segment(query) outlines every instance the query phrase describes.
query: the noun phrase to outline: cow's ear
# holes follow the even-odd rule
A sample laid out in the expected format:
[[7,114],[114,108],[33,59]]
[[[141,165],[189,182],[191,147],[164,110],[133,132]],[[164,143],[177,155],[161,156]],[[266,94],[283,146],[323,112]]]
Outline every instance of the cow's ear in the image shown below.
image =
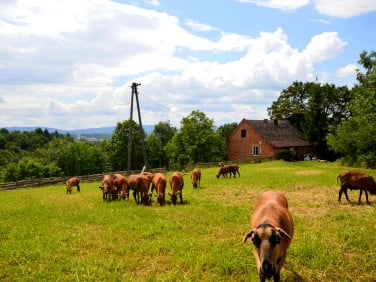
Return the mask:
[[285,231],[281,228],[276,228],[278,233],[280,234],[280,236],[284,238],[289,244],[291,241],[291,236]]
[[243,238],[243,243],[246,243],[247,239],[251,237],[252,237],[252,236],[254,232],[252,229],[251,231],[246,234]]

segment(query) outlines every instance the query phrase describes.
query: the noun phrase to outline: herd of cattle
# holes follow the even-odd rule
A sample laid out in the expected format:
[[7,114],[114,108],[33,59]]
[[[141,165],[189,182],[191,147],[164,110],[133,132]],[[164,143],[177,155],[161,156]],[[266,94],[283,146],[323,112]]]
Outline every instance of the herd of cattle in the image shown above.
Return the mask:
[[[100,188],[102,191],[102,196],[103,200],[129,199],[129,193],[132,189],[134,201],[138,204],[142,204],[146,205],[150,204],[154,190],[156,191],[157,201],[161,206],[165,204],[165,200],[167,181],[166,176],[162,173],[143,172],[136,174],[131,174],[127,178],[121,174],[117,173],[113,175],[104,175]],[[182,190],[184,186],[184,180],[182,172],[173,172],[170,176],[168,180],[171,190],[172,191],[167,193],[170,195],[172,204],[176,205],[178,198],[182,204],[183,200]],[[218,179],[220,176],[225,177],[232,176],[236,177],[236,172],[240,178],[239,165],[225,165],[221,164],[220,170],[216,176]],[[72,187],[76,185],[78,193],[80,190],[80,181],[78,177],[72,177],[66,181],[67,194],[72,193]],[[199,168],[195,168],[191,173],[192,184],[194,188],[198,188],[201,180],[201,171]]]
[[[261,194],[256,201],[251,219],[250,230],[243,238],[244,244],[250,237],[253,244],[253,251],[257,266],[260,281],[273,278],[274,281],[280,281],[280,272],[285,260],[287,250],[290,244],[294,234],[294,226],[293,219],[289,211],[287,199],[281,192],[269,191]],[[154,188],[156,191],[156,196],[160,205],[165,205],[165,197],[167,180],[165,175],[161,173],[156,173],[142,172],[139,174],[130,175],[127,180],[122,174],[105,175],[99,188],[101,188],[103,193],[103,200],[110,199],[114,200],[120,198],[129,198],[129,191],[133,189],[133,196],[136,203],[149,204]],[[368,192],[372,194],[376,194],[376,184],[374,178],[367,174],[349,170],[340,172],[337,176],[337,183],[340,182],[340,187],[338,201],[341,201],[341,197],[343,192],[349,202],[347,190],[360,190],[358,202],[360,203],[363,190],[368,204]],[[179,172],[173,172],[169,178],[169,182],[171,189],[170,195],[172,204],[176,205],[178,196],[180,199],[180,203],[183,203],[182,191],[184,184],[183,174]],[[240,176],[238,165],[222,165],[216,177]],[[192,184],[194,188],[198,188],[201,180],[201,173],[200,169],[196,168],[191,173]],[[73,186],[77,186],[77,191],[80,191],[79,180],[77,177],[72,177],[66,182],[67,188],[67,193],[71,193]],[[151,193],[148,192],[151,183]]]
[[[143,172],[139,174],[132,174],[126,179],[122,174],[106,175],[103,178],[102,183],[100,187],[103,193],[103,200],[129,199],[129,190],[133,190],[133,197],[137,205],[141,203],[146,205],[150,203],[154,188],[156,191],[156,196],[160,205],[164,205],[167,182],[166,176],[161,173]],[[340,172],[337,176],[337,183],[340,182],[340,187],[338,201],[341,201],[341,196],[344,193],[348,202],[349,200],[347,190],[360,190],[358,201],[360,204],[363,190],[368,204],[369,202],[368,193],[376,195],[376,184],[374,178],[367,174],[356,171],[347,170]],[[183,202],[182,191],[184,184],[183,174],[179,172],[173,172],[169,178],[169,182],[171,189],[171,193],[167,193],[171,196],[171,202],[175,205],[179,196],[181,204]],[[225,165],[221,163],[219,171],[216,177],[229,177],[238,175],[240,178],[239,166],[235,164]],[[76,185],[78,193],[80,190],[80,181],[78,177],[72,177],[66,181],[66,188],[67,194],[72,192],[72,187]],[[194,168],[191,174],[192,184],[194,188],[198,188],[201,178],[201,172],[199,168]],[[148,192],[151,184],[151,193]]]

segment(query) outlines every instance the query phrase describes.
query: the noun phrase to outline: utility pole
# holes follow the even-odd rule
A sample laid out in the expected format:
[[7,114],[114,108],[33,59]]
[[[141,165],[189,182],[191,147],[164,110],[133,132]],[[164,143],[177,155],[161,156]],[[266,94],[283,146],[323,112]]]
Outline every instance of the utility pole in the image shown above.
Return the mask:
[[130,118],[129,134],[128,147],[128,165],[127,169],[129,175],[131,172],[131,160],[132,146],[133,126],[133,106],[134,96],[136,97],[137,109],[138,111],[139,123],[141,130],[141,139],[143,154],[144,161],[144,165],[147,169],[148,168],[148,164],[146,151],[144,141],[144,133],[142,125],[140,108],[139,103],[137,88],[137,87],[141,85],[141,83],[137,83],[133,82],[132,85],[131,101]]

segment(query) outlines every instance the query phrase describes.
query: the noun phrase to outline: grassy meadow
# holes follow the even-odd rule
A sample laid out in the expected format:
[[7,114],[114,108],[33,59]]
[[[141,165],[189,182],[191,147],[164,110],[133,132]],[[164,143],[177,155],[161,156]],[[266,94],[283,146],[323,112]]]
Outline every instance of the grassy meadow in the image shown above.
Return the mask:
[[[368,196],[372,205],[366,205],[364,195],[361,204],[357,204],[359,191],[348,191],[351,203],[347,202],[343,194],[342,203],[337,202],[339,186],[336,182],[338,172],[347,168],[334,163],[274,161],[255,164],[244,164],[240,166],[241,177],[216,179],[217,167],[202,169],[201,188],[193,189],[188,172],[185,176],[185,186],[183,190],[184,205],[172,206],[168,196],[166,206],[160,207],[155,198],[151,206],[137,206],[132,198],[127,201],[103,202],[98,183],[81,183],[81,192],[77,194],[75,186],[71,195],[66,195],[64,184],[37,188],[0,191],[0,281],[91,281],[95,280],[110,281],[259,281],[252,251],[252,243],[242,244],[242,237],[249,231],[250,219],[255,199],[262,192],[268,190],[281,191],[286,195],[295,224],[295,234],[287,254],[286,262],[281,274],[281,281],[376,281],[376,196]],[[375,177],[376,170],[361,170]]]

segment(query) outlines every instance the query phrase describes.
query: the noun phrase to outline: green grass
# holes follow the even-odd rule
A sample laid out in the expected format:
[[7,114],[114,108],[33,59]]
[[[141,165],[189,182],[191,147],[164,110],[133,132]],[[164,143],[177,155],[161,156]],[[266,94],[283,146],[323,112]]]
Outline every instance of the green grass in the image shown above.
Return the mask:
[[[233,179],[215,179],[218,168],[202,169],[202,180],[200,189],[193,189],[188,173],[185,177],[184,205],[172,206],[168,197],[166,206],[162,207],[154,200],[151,206],[137,206],[133,201],[103,202],[98,183],[81,183],[81,194],[73,190],[73,195],[66,195],[64,185],[60,185],[0,192],[0,281],[26,281],[42,280],[49,281],[86,281],[99,280],[122,281],[259,281],[250,243],[242,244],[242,238],[249,229],[250,218],[255,199],[263,190],[280,190],[287,196],[295,224],[295,234],[287,255],[287,260],[281,274],[282,281],[376,281],[376,196],[370,196],[371,205],[367,205],[363,196],[361,205],[357,204],[359,191],[349,191],[350,203],[343,198],[341,203],[337,202],[339,186],[336,182],[336,173],[347,168],[334,163],[302,162],[290,163],[277,161],[254,164],[243,164],[240,169],[241,177]],[[370,174],[376,177],[376,170],[364,170]]]

